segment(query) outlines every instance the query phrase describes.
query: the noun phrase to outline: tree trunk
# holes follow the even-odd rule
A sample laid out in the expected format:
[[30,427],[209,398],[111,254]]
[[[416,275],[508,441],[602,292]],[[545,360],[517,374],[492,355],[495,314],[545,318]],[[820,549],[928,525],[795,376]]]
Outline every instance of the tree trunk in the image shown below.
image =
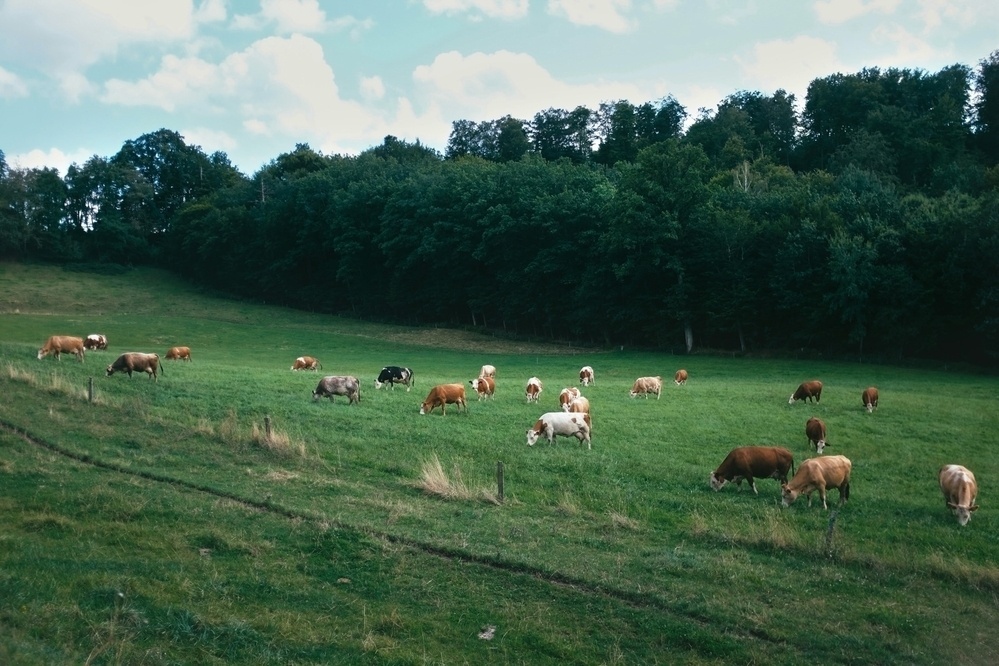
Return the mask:
[[694,344],[694,341],[692,327],[689,321],[684,322],[684,334],[687,354],[691,352]]

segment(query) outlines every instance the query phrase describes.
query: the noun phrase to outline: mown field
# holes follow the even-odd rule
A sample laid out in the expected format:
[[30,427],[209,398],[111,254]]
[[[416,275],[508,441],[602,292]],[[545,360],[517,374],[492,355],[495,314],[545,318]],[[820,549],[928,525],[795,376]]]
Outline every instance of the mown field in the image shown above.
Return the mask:
[[[463,332],[384,326],[211,297],[157,270],[98,276],[49,266],[0,265],[0,664],[309,663],[774,663],[996,663],[999,658],[999,530],[998,379],[984,374],[823,361],[666,355],[515,342]],[[854,461],[850,502],[828,511],[802,500],[784,509],[776,480],[758,481],[759,495],[729,486],[715,494],[707,477],[734,445],[775,444],[791,448],[797,463],[810,456],[803,423],[814,414],[827,421],[829,449]],[[525,432],[541,412],[555,410],[560,387],[574,384],[581,364],[595,367],[596,385],[583,390],[593,406],[593,450],[566,440],[526,447]],[[419,404],[432,384],[471,380],[484,362],[498,366],[496,399],[471,403],[467,414],[419,415]],[[964,529],[947,512],[935,476],[941,463],[964,463],[979,477],[979,509]],[[159,381],[103,373],[120,351],[164,351],[175,343],[192,347],[192,363],[168,362]],[[110,350],[88,353],[85,363],[34,357],[48,334],[106,333]],[[311,392],[323,374],[353,374],[363,382],[360,405],[312,401]],[[671,376],[681,366],[691,373],[687,386],[666,385],[661,400],[629,399],[628,390],[637,375]],[[417,388],[374,391],[373,379],[387,363],[413,367]],[[826,384],[820,404],[786,404],[797,383],[816,377]],[[882,405],[873,415],[862,411],[859,394],[868,384],[880,387]],[[526,404],[522,387],[532,374],[545,381],[540,406]],[[322,374],[288,370],[301,353],[319,357]],[[504,463],[504,498],[497,497],[497,462]]]

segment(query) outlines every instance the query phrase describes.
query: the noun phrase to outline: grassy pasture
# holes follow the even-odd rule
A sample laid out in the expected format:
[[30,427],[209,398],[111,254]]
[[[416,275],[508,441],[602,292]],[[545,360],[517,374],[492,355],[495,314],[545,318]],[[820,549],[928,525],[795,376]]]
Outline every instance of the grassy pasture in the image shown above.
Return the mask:
[[[48,267],[0,264],[0,662],[19,663],[555,663],[995,663],[999,656],[996,497],[999,379],[981,375],[835,362],[664,355],[516,343],[462,332],[385,326],[210,297],[157,270],[102,277]],[[854,460],[851,502],[833,513],[800,501],[782,509],[776,481],[758,480],[759,496],[730,486],[713,493],[706,478],[734,445],[787,445],[799,462],[810,455],[803,424],[813,414],[827,421],[830,449]],[[541,412],[557,410],[557,395],[585,363],[595,366],[596,385],[582,390],[593,406],[593,450],[564,439],[527,448],[524,432]],[[432,384],[472,379],[484,362],[498,366],[496,399],[470,403],[468,414],[418,415],[419,404]],[[936,484],[936,469],[948,461],[966,464],[979,478],[981,508],[964,529],[948,514]],[[160,381],[104,375],[103,368],[124,350],[164,352],[176,343],[192,347],[193,363],[167,362]],[[85,363],[34,358],[46,335],[107,333],[109,351],[88,353]],[[361,404],[312,402],[311,391],[323,374],[353,374],[363,382]],[[627,396],[634,377],[656,373],[668,380],[679,366],[691,371],[687,386],[666,385],[660,401]],[[385,364],[410,365],[417,388],[374,391],[373,379]],[[813,378],[826,384],[821,404],[786,404],[798,382]],[[870,416],[860,406],[860,392],[870,384],[881,390],[881,408]],[[526,404],[522,388],[531,374],[545,382],[540,406]],[[303,353],[320,358],[323,373],[290,372],[292,360]],[[452,500],[424,491],[427,470],[442,473]],[[505,464],[505,502],[496,500],[496,462]],[[277,434],[268,442],[261,433],[266,416]],[[487,624],[497,628],[491,641],[477,638]],[[93,377],[97,400],[87,403],[87,381]]]

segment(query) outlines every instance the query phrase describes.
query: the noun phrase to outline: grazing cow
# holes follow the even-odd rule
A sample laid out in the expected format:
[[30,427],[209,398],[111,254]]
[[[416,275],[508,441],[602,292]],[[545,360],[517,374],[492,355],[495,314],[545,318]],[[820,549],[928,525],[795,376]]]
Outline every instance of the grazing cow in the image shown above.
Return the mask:
[[165,357],[166,360],[181,360],[192,361],[190,348],[185,346],[179,346],[177,347],[171,347],[168,351]]
[[782,484],[782,502],[784,506],[790,506],[802,492],[807,496],[811,507],[811,492],[818,490],[824,509],[827,509],[826,494],[828,489],[838,488],[840,493],[840,504],[845,503],[849,497],[850,478],[852,467],[851,460],[841,455],[813,458],[803,461],[789,483]]
[[480,370],[479,377],[490,377],[495,378],[496,374],[496,370],[495,366],[486,364],[482,366]]
[[105,335],[101,334],[89,334],[84,340],[84,347],[88,350],[103,350],[107,349],[107,339]]
[[314,401],[327,396],[331,402],[335,403],[335,396],[343,396],[348,397],[349,404],[359,403],[360,397],[359,391],[360,385],[358,379],[353,376],[325,376],[318,384],[316,388],[312,393]]
[[972,513],[979,508],[975,503],[978,491],[976,480],[973,473],[963,466],[955,464],[947,464],[940,468],[938,476],[939,484],[944,496],[947,506],[955,516],[959,524],[964,527],[969,521]]
[[585,397],[580,395],[572,400],[569,404],[567,411],[570,413],[583,413],[590,414],[590,405],[589,400]]
[[420,414],[422,415],[431,413],[436,407],[441,406],[443,415],[446,415],[446,404],[456,404],[460,413],[463,406],[467,415],[467,406],[465,390],[463,384],[457,383],[454,384],[447,384],[437,385],[432,388],[421,405],[420,410]]
[[562,389],[559,395],[559,404],[563,411],[568,412],[569,410],[569,405],[572,401],[572,400],[581,395],[580,391],[574,387],[567,387]]
[[495,380],[491,377],[480,377],[469,381],[470,384],[477,394],[478,400],[487,399],[494,396],[495,388]]
[[629,395],[633,398],[643,394],[647,400],[649,394],[655,394],[658,400],[660,397],[662,386],[662,379],[659,375],[655,377],[641,377],[635,380],[633,387]]
[[116,372],[126,372],[130,378],[133,372],[145,372],[151,378],[158,382],[157,373],[164,374],[163,368],[160,364],[158,354],[152,353],[128,352],[122,354],[111,364],[106,368],[106,376],[110,377]]
[[801,400],[806,400],[811,401],[813,397],[815,402],[819,402],[823,386],[821,381],[815,380],[802,382],[789,399],[788,404],[792,404],[796,401]]
[[788,471],[794,472],[792,453],[787,448],[770,446],[745,446],[732,449],[717,469],[710,475],[709,482],[712,489],[719,491],[727,482],[734,481],[740,490],[743,478],[747,481],[754,493],[758,494],[755,482],[756,478],[771,478],[779,480],[782,484],[786,484]]
[[301,356],[296,359],[291,367],[291,371],[308,370],[317,371],[322,369],[322,365],[316,358],[309,356]]
[[40,361],[47,355],[54,354],[55,358],[61,361],[61,353],[70,353],[76,356],[81,363],[84,362],[85,352],[84,340],[82,338],[69,336],[50,336],[42,347],[37,351],[37,357]]
[[862,403],[868,413],[872,413],[877,408],[879,396],[878,391],[876,387],[867,387],[862,393]]
[[675,372],[674,381],[676,385],[684,385],[689,377],[688,372],[684,369],[680,369]]
[[538,402],[540,395],[543,390],[543,386],[541,380],[536,377],[531,377],[528,381],[525,390],[526,397],[528,403],[533,402]]
[[826,439],[826,426],[823,420],[816,417],[811,417],[806,421],[805,428],[805,433],[808,440],[815,448],[817,454],[821,455],[825,446],[829,445]]
[[579,377],[580,383],[584,386],[588,386],[591,384],[595,384],[594,369],[590,366],[585,366],[580,369],[579,373]]
[[379,389],[387,382],[393,391],[395,383],[400,383],[406,386],[407,393],[415,383],[413,372],[410,368],[397,366],[387,366],[382,368],[377,379],[375,381],[375,388]]
[[550,412],[542,415],[533,426],[526,431],[527,441],[527,446],[533,446],[542,435],[552,444],[557,436],[576,437],[579,441],[587,443],[587,448],[591,450],[591,437],[590,418],[588,414],[557,412]]

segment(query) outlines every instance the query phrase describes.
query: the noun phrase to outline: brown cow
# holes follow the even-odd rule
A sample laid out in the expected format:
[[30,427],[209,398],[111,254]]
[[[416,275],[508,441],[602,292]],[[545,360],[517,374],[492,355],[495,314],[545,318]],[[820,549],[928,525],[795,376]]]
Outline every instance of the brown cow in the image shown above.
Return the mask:
[[808,440],[815,448],[817,454],[821,455],[825,446],[829,445],[826,439],[826,426],[823,420],[816,417],[811,417],[806,421],[805,428],[805,433]]
[[978,489],[974,474],[964,466],[953,464],[948,464],[941,467],[938,474],[938,480],[947,505],[955,516],[959,524],[964,527],[969,521],[972,513],[978,509],[976,502]]
[[84,347],[88,350],[103,350],[107,349],[107,339],[105,335],[101,334],[89,334],[84,340]]
[[747,480],[754,493],[758,494],[755,482],[755,478],[773,478],[787,484],[787,474],[789,470],[793,473],[793,455],[787,448],[770,446],[745,446],[732,449],[717,469],[710,475],[709,482],[712,489],[719,491],[728,481],[734,481],[741,491],[742,479]]
[[538,402],[540,395],[543,390],[543,385],[540,379],[536,377],[531,377],[528,381],[525,390],[526,397],[528,403],[533,402]]
[[470,384],[477,394],[478,400],[487,399],[494,396],[495,390],[495,380],[491,377],[480,377],[469,381]]
[[56,359],[61,361],[61,353],[70,353],[76,356],[81,363],[84,362],[85,352],[84,340],[82,338],[69,336],[50,336],[44,345],[38,350],[37,357],[40,360],[49,354],[54,354]]
[[877,408],[879,396],[877,387],[867,387],[862,393],[862,403],[868,413],[872,413]]
[[562,410],[568,413],[569,409],[569,405],[572,401],[572,400],[581,395],[579,389],[572,387],[567,387],[562,389],[559,395],[559,403]]
[[446,415],[446,404],[456,404],[460,413],[463,406],[467,415],[467,404],[465,394],[464,384],[456,383],[454,384],[446,384],[434,386],[430,391],[420,408],[420,415],[431,413],[436,407],[440,406],[444,415]]
[[296,359],[291,367],[291,371],[308,370],[317,371],[322,369],[322,365],[316,358],[309,356],[301,356]]
[[643,394],[647,400],[649,394],[656,394],[657,400],[660,398],[662,387],[662,379],[659,375],[655,377],[640,377],[635,380],[633,387],[629,395],[633,398]]
[[573,399],[569,404],[567,411],[571,413],[583,413],[590,414],[590,404],[588,399],[581,395]]
[[788,404],[792,404],[798,400],[806,400],[810,401],[814,398],[815,403],[819,402],[823,386],[821,381],[815,380],[802,382],[789,399]]
[[171,347],[166,354],[165,359],[170,360],[181,360],[192,361],[190,348],[185,346]]
[[588,386],[591,384],[595,384],[595,379],[593,367],[588,365],[582,367],[579,372],[579,381],[584,386]]
[[126,372],[130,378],[133,372],[144,372],[148,374],[150,378],[158,381],[157,372],[163,374],[163,369],[159,362],[159,356],[154,353],[127,352],[120,355],[111,365],[107,366],[106,373],[108,377],[112,376],[115,372]]
[[677,386],[685,384],[688,378],[688,372],[684,369],[679,369],[675,374],[674,381]]
[[828,508],[826,500],[827,489],[838,488],[840,492],[840,504],[845,503],[849,497],[850,478],[852,467],[851,460],[841,455],[812,458],[808,459],[801,463],[798,470],[789,483],[782,484],[782,502],[784,506],[790,506],[801,493],[807,496],[811,507],[811,492],[818,490],[824,510]]

